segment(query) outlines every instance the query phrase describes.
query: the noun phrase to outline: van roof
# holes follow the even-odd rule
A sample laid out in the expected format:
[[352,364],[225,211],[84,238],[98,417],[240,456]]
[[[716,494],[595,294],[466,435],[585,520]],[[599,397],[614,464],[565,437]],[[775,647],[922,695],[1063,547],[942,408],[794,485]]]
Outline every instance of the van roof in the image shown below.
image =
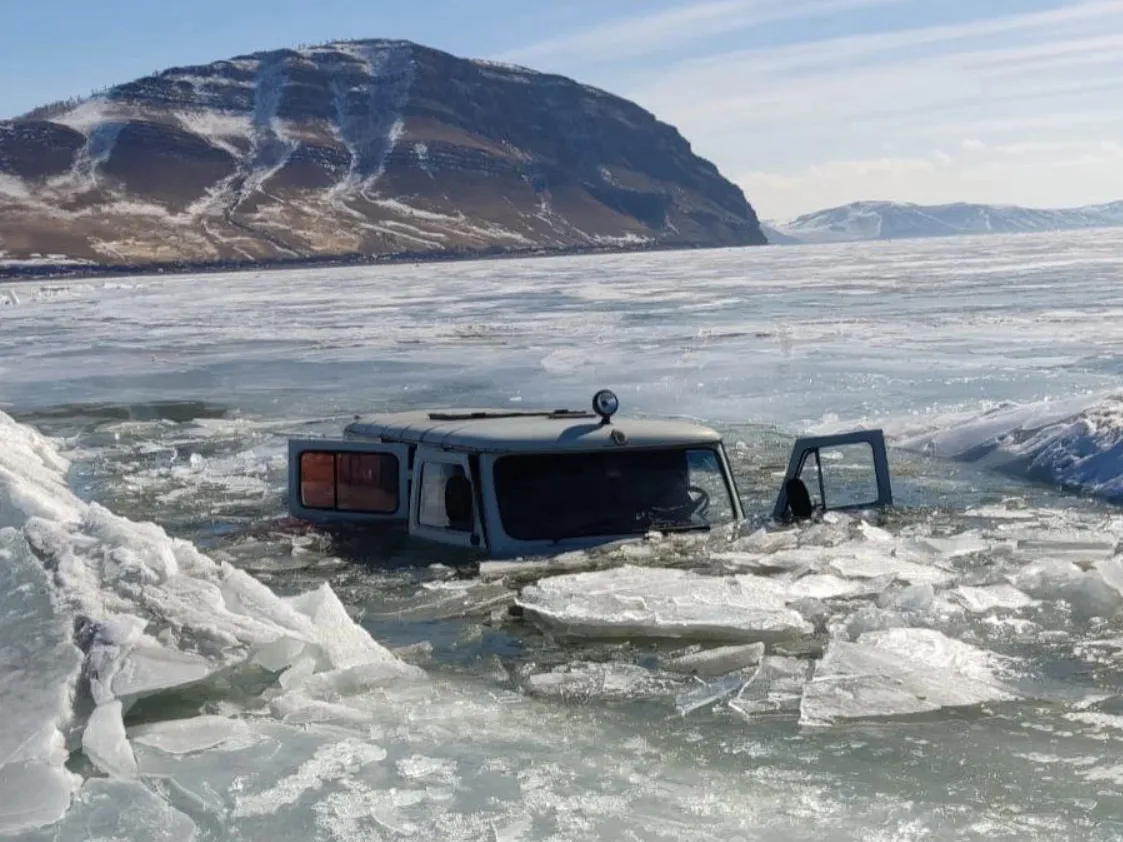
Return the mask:
[[346,438],[419,444],[452,450],[495,453],[572,451],[670,446],[709,445],[721,441],[720,434],[705,426],[679,420],[612,417],[611,423],[603,424],[595,413],[570,410],[520,410],[479,408],[436,411],[415,411],[375,416],[353,422],[344,431]]

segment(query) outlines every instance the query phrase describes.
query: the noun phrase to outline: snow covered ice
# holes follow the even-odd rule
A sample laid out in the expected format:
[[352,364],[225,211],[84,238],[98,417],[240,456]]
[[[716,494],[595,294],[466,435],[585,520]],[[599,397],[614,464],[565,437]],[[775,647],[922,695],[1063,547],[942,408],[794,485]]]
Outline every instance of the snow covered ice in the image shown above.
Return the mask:
[[[1119,839],[1123,795],[1115,752],[1123,713],[1123,518],[1112,505],[1120,487],[1117,362],[1123,349],[1120,232],[764,249],[6,285],[0,293],[0,784],[0,834],[28,840],[104,838],[230,839],[793,839]],[[692,415],[722,429],[749,510],[769,511],[792,435],[876,423],[889,432],[899,510],[874,523],[846,515],[799,527],[765,528],[757,517],[737,535],[669,536],[559,558],[492,564],[459,579],[444,551],[375,538],[353,547],[282,530],[285,436],[335,431],[356,412],[441,405],[583,405],[599,386],[614,387],[628,412]]]

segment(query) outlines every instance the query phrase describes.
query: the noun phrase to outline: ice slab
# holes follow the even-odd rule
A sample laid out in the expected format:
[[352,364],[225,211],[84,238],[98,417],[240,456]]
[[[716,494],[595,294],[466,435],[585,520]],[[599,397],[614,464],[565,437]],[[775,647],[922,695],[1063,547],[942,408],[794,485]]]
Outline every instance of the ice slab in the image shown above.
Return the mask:
[[675,700],[676,708],[680,715],[684,716],[694,711],[731,697],[745,684],[749,677],[739,672],[734,672],[692,688],[678,695]]
[[524,689],[530,696],[583,701],[593,699],[616,701],[659,697],[673,692],[678,683],[669,681],[638,665],[623,663],[603,663],[578,662],[558,667],[550,671],[531,675],[525,680]]
[[145,724],[131,727],[127,734],[132,743],[159,749],[167,754],[182,755],[223,747],[230,749],[241,749],[263,738],[247,721],[216,715],[201,715],[190,718]]
[[941,586],[950,583],[954,578],[952,574],[932,564],[923,564],[893,556],[888,553],[876,552],[839,552],[828,562],[827,571],[845,578],[873,579],[890,576],[910,584],[929,584],[935,586]]
[[729,703],[729,707],[748,719],[766,715],[785,715],[798,713],[804,687],[812,671],[814,661],[782,656],[769,656],[763,659],[758,669]]
[[525,588],[515,600],[531,618],[563,636],[606,638],[684,638],[742,643],[783,640],[813,634],[814,628],[801,614],[787,606],[787,591],[782,583],[754,575],[708,576],[688,571],[661,568],[651,569],[626,566],[609,570],[554,577]]
[[82,748],[86,756],[96,767],[109,776],[115,778],[135,778],[137,773],[136,761],[127,738],[123,722],[122,703],[117,699],[98,705],[90,716],[82,734]]
[[955,589],[954,596],[968,611],[978,614],[999,610],[1007,610],[1014,611],[1034,605],[1036,601],[1010,584],[997,584],[982,587],[962,586]]
[[806,688],[801,703],[801,723],[807,725],[828,725],[845,719],[891,717],[922,713],[952,707],[968,707],[988,702],[1016,699],[1016,694],[999,678],[1005,662],[994,654],[946,636],[933,629],[895,628],[864,633],[856,642],[833,639]]
[[667,671],[693,675],[700,677],[716,677],[759,664],[765,653],[765,644],[760,642],[750,644],[709,648],[668,659],[662,665]]
[[126,702],[167,689],[186,686],[203,680],[214,672],[215,666],[207,660],[197,655],[152,645],[142,645],[130,649],[113,676],[111,688],[114,697]]
[[[78,781],[64,766],[68,755],[64,734],[71,717],[70,697],[81,665],[81,653],[71,642],[71,630],[65,619],[57,615],[48,594],[48,580],[21,534],[12,527],[0,528],[0,716],[3,724],[0,728],[0,834],[17,832],[58,820],[65,812]],[[5,508],[0,500],[0,514]]]
[[57,842],[87,842],[91,840],[128,840],[157,839],[161,842],[194,842],[198,837],[198,828],[191,819],[137,781],[122,781],[91,777],[84,784],[76,799],[73,807],[63,820],[52,829],[51,839]]
[[321,746],[310,760],[269,788],[261,791],[235,796],[235,805],[231,815],[236,818],[272,814],[284,807],[291,805],[307,794],[321,789],[326,781],[337,779],[346,773],[353,774],[369,764],[379,763],[386,759],[388,753],[376,744],[354,739],[347,739],[342,741]]
[[[860,540],[849,540],[816,545],[809,543],[795,547],[783,547],[764,554],[737,550],[712,553],[712,558],[729,569],[763,574],[780,573],[805,578],[807,574],[845,579],[897,579],[911,584],[922,583],[941,585],[951,580],[953,575],[936,563],[941,556],[931,546],[912,551],[907,543],[887,534],[883,537],[875,527],[869,527],[861,531]],[[838,588],[837,596],[845,596],[852,586],[835,583],[832,587],[830,579],[810,579],[808,585],[818,581],[828,590]]]
[[798,578],[788,586],[788,593],[792,599],[803,599],[807,598],[821,600],[870,595],[878,593],[892,581],[892,575],[881,581],[870,579],[876,583],[871,586],[869,582],[846,578],[830,573],[822,574],[812,574]]
[[[1071,605],[1074,617],[1085,620],[1097,617],[1112,618],[1123,606],[1123,594],[1111,583],[1116,581],[1116,569],[1112,566],[1090,572],[1086,572],[1070,561],[1057,560],[1035,562],[1026,566],[1010,577],[1010,581],[1013,586],[1031,596],[1044,601],[1064,600]],[[1105,572],[1110,582],[1104,579]]]

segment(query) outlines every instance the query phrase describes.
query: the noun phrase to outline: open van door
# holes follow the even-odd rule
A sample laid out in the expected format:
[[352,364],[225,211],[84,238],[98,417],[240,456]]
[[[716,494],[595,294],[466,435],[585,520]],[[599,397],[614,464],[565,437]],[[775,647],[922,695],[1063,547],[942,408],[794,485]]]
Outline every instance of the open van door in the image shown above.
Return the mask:
[[288,497],[290,514],[294,517],[317,523],[407,522],[409,510],[410,449],[408,445],[321,439],[289,440],[288,453]]
[[815,512],[892,506],[892,491],[884,436],[882,430],[863,430],[843,434],[800,438],[794,444],[785,476],[773,512],[775,520],[800,520],[810,518]]

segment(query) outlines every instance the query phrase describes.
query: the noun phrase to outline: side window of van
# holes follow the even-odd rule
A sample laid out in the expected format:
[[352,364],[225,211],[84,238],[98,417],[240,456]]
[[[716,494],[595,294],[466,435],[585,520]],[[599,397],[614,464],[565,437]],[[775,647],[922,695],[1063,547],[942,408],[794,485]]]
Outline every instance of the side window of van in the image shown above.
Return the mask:
[[421,484],[418,517],[418,522],[421,526],[458,531],[471,532],[474,526],[474,520],[471,483],[461,465],[435,462],[427,462],[422,465],[420,480]]
[[381,514],[393,513],[399,509],[399,461],[396,455],[385,453],[306,451],[300,455],[299,472],[300,502],[305,508]]

